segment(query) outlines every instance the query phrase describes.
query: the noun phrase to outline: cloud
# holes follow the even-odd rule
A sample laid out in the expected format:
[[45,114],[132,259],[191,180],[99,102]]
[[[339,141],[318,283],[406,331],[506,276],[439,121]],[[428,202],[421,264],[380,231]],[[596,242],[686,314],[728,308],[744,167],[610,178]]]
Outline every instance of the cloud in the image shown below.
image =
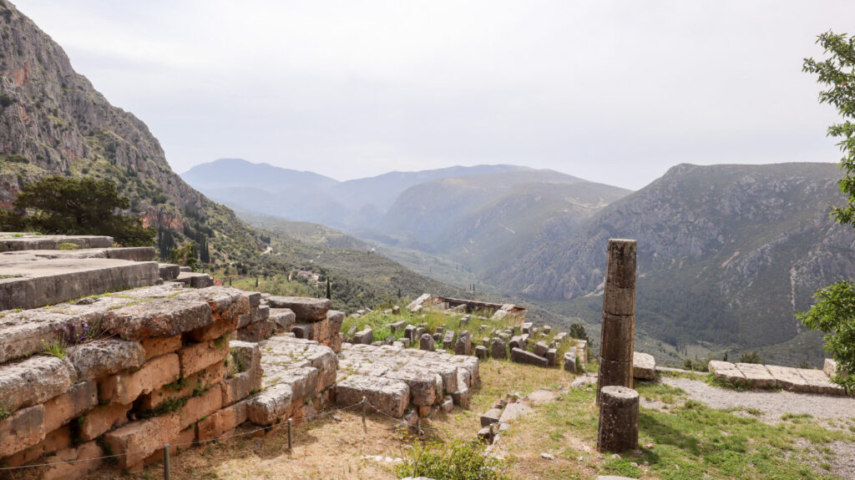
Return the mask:
[[115,104],[141,117],[161,141],[172,167],[178,171],[221,157],[235,157],[347,179],[397,170],[436,168],[457,164],[512,163],[549,168],[597,181],[639,189],[678,163],[761,163],[787,161],[837,161],[839,154],[824,129],[837,118],[831,107],[817,105],[818,84],[800,69],[803,57],[823,54],[814,44],[816,35],[831,28],[844,32],[855,5],[845,1],[556,2],[362,2],[200,1],[18,0],[18,6],[66,49],[74,66]]

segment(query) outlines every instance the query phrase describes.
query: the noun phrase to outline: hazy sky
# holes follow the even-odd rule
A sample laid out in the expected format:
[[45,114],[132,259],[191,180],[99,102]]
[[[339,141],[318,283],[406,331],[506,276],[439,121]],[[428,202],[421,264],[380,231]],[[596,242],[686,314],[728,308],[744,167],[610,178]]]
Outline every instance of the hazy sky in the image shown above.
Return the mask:
[[321,173],[342,180],[397,170],[419,170],[461,164],[510,163],[557,170],[592,180],[638,189],[679,163],[763,163],[793,161],[837,161],[841,155],[824,131],[837,118],[831,106],[817,104],[818,84],[801,70],[802,58],[823,53],[814,43],[816,35],[831,28],[843,32],[853,28],[855,1],[553,1],[401,1],[378,2],[167,0],[16,0],[18,7],[65,48],[78,72],[86,75],[112,103],[141,117],[160,140],[172,167],[180,173],[197,164],[228,156]]

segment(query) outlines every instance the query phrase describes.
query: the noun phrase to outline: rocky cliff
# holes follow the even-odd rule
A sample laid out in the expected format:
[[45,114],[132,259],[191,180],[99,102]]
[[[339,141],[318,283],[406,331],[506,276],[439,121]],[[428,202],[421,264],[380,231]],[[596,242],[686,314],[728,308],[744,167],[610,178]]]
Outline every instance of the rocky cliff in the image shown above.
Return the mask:
[[35,179],[48,175],[87,176],[115,182],[121,194],[131,198],[133,214],[144,215],[147,222],[161,228],[181,230],[189,220],[194,228],[211,229],[229,236],[232,247],[242,243],[245,248],[252,242],[247,231],[229,210],[213,203],[189,186],[171,170],[161,146],[143,122],[131,114],[111,105],[85,77],[75,72],[62,48],[6,0],[0,0],[0,205],[8,206],[22,185]]

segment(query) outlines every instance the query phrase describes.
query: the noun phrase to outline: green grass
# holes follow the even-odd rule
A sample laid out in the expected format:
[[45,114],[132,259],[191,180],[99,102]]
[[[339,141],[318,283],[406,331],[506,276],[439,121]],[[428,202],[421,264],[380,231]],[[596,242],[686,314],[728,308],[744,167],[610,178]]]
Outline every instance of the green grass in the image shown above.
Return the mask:
[[55,341],[49,344],[45,343],[43,339],[43,342],[45,344],[43,353],[47,355],[53,356],[60,359],[64,359],[67,355],[67,347],[64,341]]

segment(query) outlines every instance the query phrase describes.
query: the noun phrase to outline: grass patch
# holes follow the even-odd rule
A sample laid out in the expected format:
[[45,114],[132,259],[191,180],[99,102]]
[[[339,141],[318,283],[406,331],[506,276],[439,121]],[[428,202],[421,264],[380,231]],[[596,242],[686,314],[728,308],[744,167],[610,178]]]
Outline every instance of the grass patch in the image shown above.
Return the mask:
[[61,243],[58,248],[60,250],[69,251],[78,250],[80,246],[74,243]]
[[468,441],[455,440],[447,444],[443,444],[435,442],[426,444],[421,449],[417,448],[411,449],[405,462],[396,467],[396,473],[401,477],[426,477],[438,480],[503,480],[510,479],[503,473],[507,468],[506,462],[482,455],[484,447],[476,441]]

